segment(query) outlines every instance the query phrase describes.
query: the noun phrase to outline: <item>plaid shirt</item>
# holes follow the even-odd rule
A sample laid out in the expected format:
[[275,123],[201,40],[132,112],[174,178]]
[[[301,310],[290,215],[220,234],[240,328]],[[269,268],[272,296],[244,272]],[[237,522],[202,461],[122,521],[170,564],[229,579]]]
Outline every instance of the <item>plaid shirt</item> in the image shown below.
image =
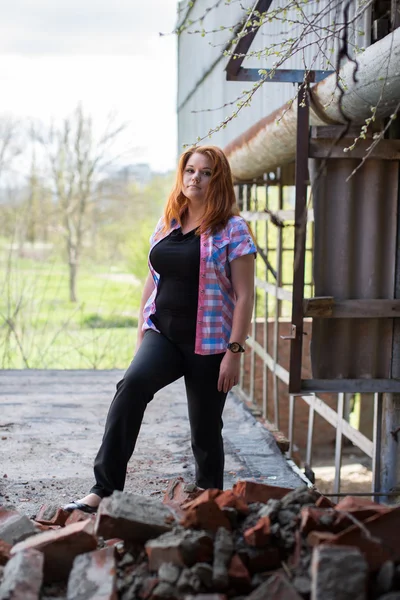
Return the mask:
[[[256,253],[256,248],[246,223],[241,216],[232,216],[225,227],[214,235],[201,234],[200,239],[200,264],[199,287],[195,346],[195,353],[203,355],[221,353],[225,351],[230,338],[235,302],[235,296],[230,276],[230,264],[234,259],[247,254]],[[149,267],[155,284],[155,288],[146,303],[143,313],[144,319],[143,330],[150,329],[158,331],[149,317],[156,311],[155,302],[160,275],[153,269],[149,259]],[[164,238],[180,226],[176,221],[172,222],[169,230],[162,232],[164,220],[160,219],[153,234],[150,239],[151,249]]]

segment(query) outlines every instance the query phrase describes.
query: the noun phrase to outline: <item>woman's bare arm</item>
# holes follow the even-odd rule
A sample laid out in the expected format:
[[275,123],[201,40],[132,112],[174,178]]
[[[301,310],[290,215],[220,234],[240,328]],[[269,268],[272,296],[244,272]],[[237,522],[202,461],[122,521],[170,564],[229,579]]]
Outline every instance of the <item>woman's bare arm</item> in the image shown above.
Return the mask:
[[[239,342],[243,347],[248,334],[253,310],[254,298],[254,254],[249,254],[237,258],[231,262],[231,274],[232,284],[236,297],[230,342]],[[238,383],[240,367],[240,353],[234,354],[228,350],[221,363],[218,384],[218,390],[228,392],[234,385]]]

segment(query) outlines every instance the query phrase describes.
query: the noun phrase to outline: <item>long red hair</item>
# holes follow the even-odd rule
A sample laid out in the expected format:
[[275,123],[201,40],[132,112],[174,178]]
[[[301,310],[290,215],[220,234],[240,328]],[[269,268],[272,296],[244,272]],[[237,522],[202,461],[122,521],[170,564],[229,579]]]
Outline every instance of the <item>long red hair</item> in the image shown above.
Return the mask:
[[189,204],[189,199],[183,194],[183,174],[189,159],[194,153],[205,155],[211,160],[212,172],[206,195],[206,207],[203,220],[198,232],[202,234],[208,231],[215,233],[226,224],[230,217],[239,214],[235,196],[231,171],[229,163],[224,153],[218,146],[202,146],[188,148],[181,156],[179,160],[175,185],[168,199],[164,212],[164,230],[169,229],[172,220],[174,219],[181,225]]

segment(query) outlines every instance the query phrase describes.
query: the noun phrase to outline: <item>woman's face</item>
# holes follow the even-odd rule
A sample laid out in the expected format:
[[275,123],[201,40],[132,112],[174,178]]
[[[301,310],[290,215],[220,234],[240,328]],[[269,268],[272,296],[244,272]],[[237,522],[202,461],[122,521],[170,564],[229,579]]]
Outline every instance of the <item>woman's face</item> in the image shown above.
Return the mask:
[[212,164],[211,160],[208,156],[198,153],[194,153],[189,158],[183,173],[183,194],[190,200],[200,202],[205,200],[206,194],[212,173]]

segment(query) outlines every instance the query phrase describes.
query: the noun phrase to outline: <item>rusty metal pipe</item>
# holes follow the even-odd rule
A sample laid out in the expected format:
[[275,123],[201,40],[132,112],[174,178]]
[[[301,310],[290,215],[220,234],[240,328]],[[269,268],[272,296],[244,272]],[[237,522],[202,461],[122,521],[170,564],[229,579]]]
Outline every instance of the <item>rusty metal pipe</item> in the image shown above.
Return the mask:
[[[342,101],[343,113],[357,125],[361,125],[368,118],[372,116],[371,107],[377,106],[376,117],[381,118],[389,116],[400,101],[400,27],[393,32],[369,47],[357,57],[358,66],[357,82],[353,82],[354,63],[347,62],[339,72],[346,91]],[[266,172],[293,161],[295,156],[297,124],[296,101],[291,104],[286,104],[258,122],[234,140],[225,149],[236,181],[246,181],[260,177]],[[339,110],[340,93],[336,85],[336,74],[332,74],[311,89],[310,125],[324,125],[341,124],[345,122]],[[262,89],[269,85],[274,83],[266,83]]]

